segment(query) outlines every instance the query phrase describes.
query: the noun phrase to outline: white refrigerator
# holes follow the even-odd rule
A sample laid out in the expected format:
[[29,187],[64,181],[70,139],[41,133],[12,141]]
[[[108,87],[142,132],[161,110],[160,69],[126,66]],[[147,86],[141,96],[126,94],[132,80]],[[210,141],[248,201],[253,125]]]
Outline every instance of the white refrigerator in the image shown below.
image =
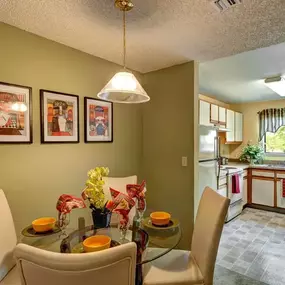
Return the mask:
[[214,127],[204,126],[200,125],[199,128],[199,188],[199,192],[198,203],[206,186],[208,186],[217,191],[218,185],[219,175],[220,169],[219,162],[219,141],[217,131]]

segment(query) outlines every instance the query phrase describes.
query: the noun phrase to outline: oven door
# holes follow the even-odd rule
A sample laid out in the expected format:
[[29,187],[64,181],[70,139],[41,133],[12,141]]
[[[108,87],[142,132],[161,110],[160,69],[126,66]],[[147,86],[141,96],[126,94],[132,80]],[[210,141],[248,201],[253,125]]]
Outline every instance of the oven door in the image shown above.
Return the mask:
[[231,201],[230,200],[230,204],[232,204],[241,199],[242,199],[243,193],[243,177],[242,172],[240,172],[238,173],[239,177],[239,181],[240,193],[236,194],[232,193],[232,179],[233,175],[228,175],[228,197]]

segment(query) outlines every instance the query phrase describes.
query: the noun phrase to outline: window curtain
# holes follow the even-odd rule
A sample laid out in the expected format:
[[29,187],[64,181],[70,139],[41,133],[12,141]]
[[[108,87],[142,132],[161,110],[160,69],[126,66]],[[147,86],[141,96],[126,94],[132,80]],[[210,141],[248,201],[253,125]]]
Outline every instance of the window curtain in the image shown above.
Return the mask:
[[266,132],[270,132],[275,133],[280,127],[285,125],[285,108],[281,108],[277,109],[275,108],[271,108],[273,109],[266,109],[258,113],[259,115],[259,141],[262,141],[263,138],[266,133]]

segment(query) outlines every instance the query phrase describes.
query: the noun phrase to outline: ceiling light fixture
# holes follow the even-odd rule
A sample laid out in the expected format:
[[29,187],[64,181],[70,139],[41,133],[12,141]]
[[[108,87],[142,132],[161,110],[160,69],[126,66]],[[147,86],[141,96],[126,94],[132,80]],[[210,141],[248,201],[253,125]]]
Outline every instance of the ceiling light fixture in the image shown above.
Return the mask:
[[116,103],[143,103],[149,101],[150,99],[146,92],[140,84],[134,75],[126,69],[126,12],[131,10],[134,6],[131,0],[115,0],[115,6],[120,9],[123,13],[123,62],[124,70],[117,73],[112,78],[103,89],[99,92],[97,96],[101,99],[109,101]]
[[241,1],[243,0],[212,0],[212,2],[211,2],[214,6],[219,12],[223,12],[229,9],[230,8],[235,7],[243,2]]
[[285,96],[285,79],[283,77],[279,76],[278,77],[274,77],[265,79],[264,84],[265,82],[265,85],[276,93],[280,95],[281,96]]

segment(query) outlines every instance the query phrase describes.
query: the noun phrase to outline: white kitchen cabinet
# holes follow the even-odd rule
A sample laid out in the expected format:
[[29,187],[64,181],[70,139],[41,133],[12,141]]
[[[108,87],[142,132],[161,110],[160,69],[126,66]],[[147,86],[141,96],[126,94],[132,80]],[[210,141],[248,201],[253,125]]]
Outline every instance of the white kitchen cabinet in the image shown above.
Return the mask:
[[226,109],[224,107],[220,107],[219,105],[219,123],[225,125],[226,123]]
[[244,179],[243,182],[243,196],[242,200],[243,198],[243,204],[242,202],[243,206],[246,205],[248,200],[247,199],[247,179]]
[[218,123],[219,121],[219,106],[215,105],[216,104],[211,104],[211,114],[210,121],[213,123]]
[[199,103],[200,104],[199,111],[199,124],[201,125],[210,126],[214,125],[210,122],[210,103],[206,102],[207,101],[200,100]]
[[242,142],[243,140],[243,114],[238,112],[235,112],[235,123],[234,127],[235,139],[236,142]]
[[277,207],[284,208],[285,208],[285,199],[282,194],[283,191],[282,186],[282,179],[281,181],[277,181]]
[[252,176],[256,176],[267,177],[274,178],[275,176],[274,171],[261,171],[257,169],[258,170],[254,170],[253,168],[252,172]]
[[235,112],[231,110],[227,110],[226,115],[226,127],[231,131],[226,132],[226,142],[234,142],[235,140]]
[[273,207],[274,205],[274,180],[267,180],[255,178],[252,178],[252,203],[257,204],[269,206]]

